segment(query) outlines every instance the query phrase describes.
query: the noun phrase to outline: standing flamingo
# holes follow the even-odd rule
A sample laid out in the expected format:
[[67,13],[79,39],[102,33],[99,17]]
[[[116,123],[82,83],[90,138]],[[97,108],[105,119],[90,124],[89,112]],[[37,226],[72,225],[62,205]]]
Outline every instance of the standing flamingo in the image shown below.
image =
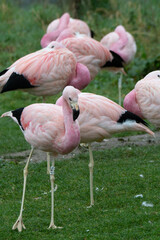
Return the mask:
[[[154,134],[147,126],[146,122],[136,115],[126,110],[119,105],[105,97],[99,95],[88,93],[82,93],[77,89],[79,99],[79,103],[80,113],[78,120],[80,128],[81,143],[89,143],[89,149],[90,161],[89,165],[90,175],[90,206],[94,205],[93,192],[93,167],[94,163],[90,143],[96,141],[98,142],[110,137],[115,133],[127,131],[143,131],[148,133],[153,136]],[[62,97],[57,100],[56,105],[62,105]]]
[[35,52],[27,55],[21,58],[14,63],[9,67],[0,73],[0,92],[2,93],[8,91],[19,89],[26,91],[34,95],[41,96],[50,96],[58,93],[62,91],[67,85],[71,85],[79,89],[82,89],[88,85],[91,80],[89,71],[85,65],[78,63],[73,53],[66,48],[61,43],[53,42],[45,48]]
[[120,70],[121,72],[121,74],[118,82],[119,96],[119,105],[121,105],[121,98],[122,78],[122,74],[123,72],[121,68],[122,67],[132,61],[135,55],[137,49],[135,41],[132,35],[128,32],[125,29],[122,25],[118,25],[114,31],[106,35],[102,38],[100,42],[111,51],[112,54],[116,56],[114,57],[120,60],[117,62],[117,66],[116,70],[114,67],[113,71],[117,71]]
[[136,83],[135,87],[131,92],[127,94],[124,100],[124,107],[128,110],[133,112],[142,118],[144,118],[148,120],[153,124],[158,127],[160,126],[160,72],[159,70],[148,73],[142,80],[141,80]]
[[83,21],[79,19],[74,19],[70,17],[69,13],[64,13],[61,17],[61,18],[55,20],[50,23],[47,28],[46,34],[42,37],[41,41],[41,45],[43,48],[48,45],[51,41],[55,41],[57,39],[61,32],[67,28],[72,30],[74,32],[78,32],[86,35],[90,37],[91,37],[92,33],[92,32],[87,24]]
[[106,47],[104,47],[101,43],[94,39],[82,34],[77,33],[73,33],[73,31],[69,29],[65,29],[60,35],[57,39],[56,41],[58,41],[75,54],[77,61],[78,62],[85,65],[89,70],[90,71],[91,79],[93,80],[100,70],[102,68],[107,65],[107,63],[112,61],[112,56],[111,54]]
[[[22,131],[27,142],[32,146],[32,150],[27,161],[26,165],[24,169],[24,182],[22,200],[20,214],[12,229],[14,230],[17,228],[19,232],[25,227],[23,223],[22,217],[23,207],[25,195],[26,183],[28,171],[28,167],[34,148],[37,148],[42,150],[48,152],[54,156],[56,156],[59,154],[66,154],[70,152],[77,147],[80,141],[80,133],[79,126],[77,121],[75,121],[79,115],[78,96],[76,89],[68,85],[63,91],[62,100],[62,107],[52,104],[33,104],[23,108],[8,112],[4,113],[2,117],[8,116],[12,118],[20,127]],[[54,179],[55,181],[54,173],[55,169],[53,160],[50,173],[51,189],[51,221],[49,227],[54,229],[57,228],[54,222]]]

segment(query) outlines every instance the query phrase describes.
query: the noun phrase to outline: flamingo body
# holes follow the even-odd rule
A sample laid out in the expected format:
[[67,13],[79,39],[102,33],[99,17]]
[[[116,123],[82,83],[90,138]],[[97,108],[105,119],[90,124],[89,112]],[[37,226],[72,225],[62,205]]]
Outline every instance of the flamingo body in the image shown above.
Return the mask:
[[135,87],[131,92],[127,94],[124,100],[124,107],[129,110],[142,117],[143,118],[147,119],[156,126],[160,127],[160,97],[159,99],[160,86],[159,81],[160,83],[160,71],[158,70],[159,71],[154,71],[145,76],[144,78],[136,83]]
[[84,35],[78,33],[74,34],[72,34],[70,30],[66,30],[59,36],[60,37],[56,40],[59,41],[67,48],[74,53],[78,62],[83,64],[89,69],[91,77],[92,80],[100,70],[106,63],[111,61],[112,60],[112,56],[111,54],[106,47],[105,47],[99,42],[91,38]]
[[90,74],[87,68],[81,64],[77,63],[76,59],[73,53],[66,48],[60,43],[56,42],[52,42],[52,44],[45,48],[35,52],[27,55],[23,57],[18,60],[5,70],[1,72],[0,81],[0,89],[2,93],[8,91],[19,89],[23,90],[35,95],[42,96],[54,95],[63,90],[66,85],[72,85],[82,90],[90,81]]
[[71,19],[69,14],[68,13],[64,13],[61,17],[60,19],[57,19],[50,23],[47,29],[47,33],[45,34],[44,35],[41,40],[41,44],[42,48],[46,47],[51,41],[55,41],[59,36],[63,30],[68,29],[72,30],[74,32],[79,32],[83,34],[85,34],[90,37],[91,35],[90,29],[89,29],[88,25],[84,22],[80,20],[76,19]]
[[[72,91],[76,91],[73,87],[69,86],[64,90],[62,100],[62,107],[52,104],[33,104],[26,107],[9,112],[3,114],[2,116],[8,116],[12,117],[15,122],[19,124],[26,140],[29,144],[35,148],[37,148],[47,152],[51,152],[53,155],[57,155],[58,153],[62,154],[66,154],[70,152],[79,144],[80,140],[80,136],[79,127],[76,121],[73,120],[72,111],[69,107],[69,99],[66,99],[68,95],[71,99],[73,95]],[[68,93],[65,97],[64,93]],[[74,96],[77,101],[76,97],[76,93]]]
[[135,41],[132,35],[128,32],[127,32],[123,26],[120,25],[116,27],[115,31],[108,34],[102,38],[100,42],[110,50],[118,54],[123,60],[125,64],[127,64],[132,61],[135,55],[137,49]]
[[[31,144],[32,148],[24,170],[24,179],[22,199],[20,213],[18,218],[12,228],[13,230],[17,229],[20,233],[24,227],[25,230],[25,226],[22,219],[24,201],[25,197],[26,185],[28,171],[28,167],[34,148],[37,148],[50,153],[55,156],[58,154],[66,154],[70,152],[77,147],[80,141],[80,131],[78,123],[76,120],[79,114],[78,99],[78,95],[74,87],[69,86],[64,89],[62,97],[62,108],[56,105],[50,104],[32,104],[27,107],[4,113],[1,117],[10,117],[17,123],[18,123],[23,133],[26,140]],[[54,161],[53,159],[52,164],[50,170],[51,192],[51,221],[49,227],[53,229],[59,228],[54,223],[54,182],[55,178],[54,174],[55,170]]]
[[[85,143],[91,143],[95,141],[99,142],[106,138],[112,137],[112,134],[124,131],[143,131],[148,133],[153,136],[155,134],[146,126],[147,124],[141,118],[134,114],[126,110],[119,105],[105,97],[89,93],[82,93],[77,90],[79,93],[79,99],[80,115],[78,119],[79,125],[80,127],[81,143]],[[94,206],[93,191],[93,168],[94,164],[93,155],[91,149],[90,144],[89,145],[89,149],[90,161],[89,165],[90,173],[90,206]],[[62,98],[59,98],[55,104],[62,105]]]
[[[81,93],[79,90],[79,99],[80,115],[78,119],[79,124],[80,128],[81,142],[85,143],[97,141],[102,141],[103,139],[111,137],[112,134],[124,131],[144,131],[152,135],[154,133],[147,127],[145,122],[141,118],[121,107],[121,106],[107,98],[102,96],[90,93]],[[59,98],[55,104],[61,105],[61,98]]]

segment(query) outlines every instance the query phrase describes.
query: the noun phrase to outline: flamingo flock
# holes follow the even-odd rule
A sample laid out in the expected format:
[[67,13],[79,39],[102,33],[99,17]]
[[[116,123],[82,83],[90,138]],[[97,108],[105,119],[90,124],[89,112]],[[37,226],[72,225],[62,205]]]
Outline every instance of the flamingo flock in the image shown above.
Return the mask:
[[[89,148],[90,200],[90,206],[94,206],[93,181],[93,171],[94,163],[91,143],[96,141],[99,142],[111,137],[115,133],[127,131],[142,131],[154,136],[144,119],[146,119],[157,126],[159,126],[160,115],[159,107],[160,105],[158,95],[159,91],[160,71],[155,71],[150,73],[136,84],[134,89],[124,98],[124,109],[121,105],[121,92],[119,89],[119,105],[108,98],[93,93],[81,92],[95,77],[102,69],[124,73],[124,66],[133,60],[137,49],[135,41],[132,35],[121,25],[117,26],[115,30],[105,36],[99,41],[92,38],[92,32],[87,24],[83,20],[71,18],[69,13],[64,13],[61,17],[51,22],[40,42],[42,49],[22,57],[15,62],[10,66],[0,72],[0,93],[17,90],[26,91],[31,94],[44,97],[55,95],[62,92],[62,96],[56,101],[56,104],[34,103],[28,106],[13,110],[3,113],[1,117],[10,117],[18,124],[23,134],[25,139],[31,146],[31,151],[24,169],[24,179],[22,199],[19,217],[11,229],[17,229],[20,233],[25,227],[22,217],[23,212],[29,163],[33,152],[35,148],[48,153],[48,169],[50,174],[51,188],[51,221],[49,227],[53,229],[60,228],[55,225],[54,214],[54,192],[55,170],[55,158],[59,154],[67,154],[71,152],[82,143],[87,143]],[[50,156],[53,156],[51,167],[49,162]],[[119,88],[121,89],[122,74],[119,83]]]

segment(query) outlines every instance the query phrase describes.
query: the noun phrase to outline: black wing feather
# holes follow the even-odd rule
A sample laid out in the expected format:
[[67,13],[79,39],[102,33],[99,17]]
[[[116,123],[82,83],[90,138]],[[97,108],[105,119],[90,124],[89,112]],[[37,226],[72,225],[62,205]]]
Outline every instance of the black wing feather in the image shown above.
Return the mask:
[[127,111],[126,112],[122,114],[117,122],[119,123],[123,123],[128,120],[133,120],[137,122],[137,123],[141,123],[146,126],[148,126],[148,125],[145,121],[135,114],[131,112]]
[[19,108],[17,109],[12,111],[13,118],[14,116],[17,120],[22,129],[24,130],[22,126],[21,121],[20,121],[22,113],[24,108]]
[[31,85],[29,81],[21,74],[16,74],[18,73],[13,72],[9,78],[6,84],[4,85],[2,90],[1,93],[14,90],[21,89],[32,88],[37,86],[35,86]]
[[113,60],[111,61],[106,62],[106,64],[101,68],[108,67],[112,67],[123,68],[124,66],[123,67],[124,61],[117,53],[116,53],[110,50],[111,53],[113,57]]
[[4,75],[8,70],[9,69],[6,69],[0,72],[0,76]]

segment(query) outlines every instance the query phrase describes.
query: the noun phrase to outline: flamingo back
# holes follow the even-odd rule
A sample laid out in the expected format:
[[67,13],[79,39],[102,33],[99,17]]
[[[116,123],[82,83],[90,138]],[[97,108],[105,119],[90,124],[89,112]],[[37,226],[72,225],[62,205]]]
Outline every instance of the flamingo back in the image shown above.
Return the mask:
[[79,125],[80,125],[81,141],[82,142],[102,141],[104,138],[108,138],[109,137],[115,132],[120,130],[121,126],[120,125],[122,124],[117,124],[117,122],[120,117],[126,110],[114,102],[105,97],[93,94],[87,93],[81,93],[79,96],[80,115],[78,119]]
[[83,35],[77,34],[76,37],[67,38],[61,41],[62,44],[75,54],[76,58],[77,58],[77,62],[79,62],[83,64],[88,67],[89,70],[91,75],[92,80],[100,70],[100,69],[106,62],[111,60],[112,58],[110,53],[107,48],[106,48],[99,42],[95,40]]

